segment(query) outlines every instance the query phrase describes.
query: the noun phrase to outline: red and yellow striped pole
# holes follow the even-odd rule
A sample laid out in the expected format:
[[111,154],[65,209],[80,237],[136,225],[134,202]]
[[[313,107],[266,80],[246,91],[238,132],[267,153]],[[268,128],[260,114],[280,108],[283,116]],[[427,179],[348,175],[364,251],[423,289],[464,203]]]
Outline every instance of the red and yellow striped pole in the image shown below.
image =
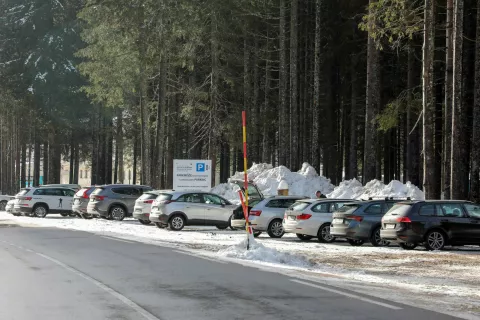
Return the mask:
[[247,160],[247,146],[246,123],[246,111],[242,111],[242,119],[243,137],[243,141],[244,163],[244,179],[245,199],[245,204],[243,208],[244,210],[244,214],[246,223],[247,241],[247,251],[249,248],[250,235],[253,233],[252,232],[248,217],[249,216],[248,209],[248,198],[249,200],[248,191]]

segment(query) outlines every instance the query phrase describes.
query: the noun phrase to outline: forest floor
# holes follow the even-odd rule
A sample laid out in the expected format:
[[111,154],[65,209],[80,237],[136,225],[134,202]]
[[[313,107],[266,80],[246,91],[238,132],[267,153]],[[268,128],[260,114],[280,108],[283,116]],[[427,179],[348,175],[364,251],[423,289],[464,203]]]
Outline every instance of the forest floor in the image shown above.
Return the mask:
[[[24,217],[16,217],[0,211],[0,224],[16,224],[28,226],[65,228],[159,245],[177,247],[217,259],[230,260],[239,263],[256,265],[260,267],[281,272],[291,272],[318,277],[325,281],[335,282],[337,286],[346,286],[350,289],[361,291],[364,282],[378,289],[367,293],[381,297],[389,296],[393,299],[433,309],[440,308],[446,312],[469,319],[480,319],[480,247],[448,248],[444,251],[430,252],[421,247],[411,251],[406,251],[394,245],[384,248],[373,247],[368,245],[353,247],[342,241],[330,244],[321,244],[314,240],[302,242],[295,235],[287,234],[282,239],[272,239],[264,234],[257,238],[250,251],[246,251],[243,244],[246,238],[244,231],[219,230],[211,227],[187,227],[178,233],[153,226],[145,226],[132,219],[127,219],[122,222],[102,220],[85,220],[51,215],[44,219]],[[397,294],[392,296],[392,287]]]

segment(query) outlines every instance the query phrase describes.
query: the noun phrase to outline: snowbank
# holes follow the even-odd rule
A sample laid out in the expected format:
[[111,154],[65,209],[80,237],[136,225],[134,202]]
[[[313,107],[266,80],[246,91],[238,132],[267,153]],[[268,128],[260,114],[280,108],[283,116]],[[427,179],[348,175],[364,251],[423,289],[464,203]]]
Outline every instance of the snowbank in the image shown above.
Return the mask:
[[[289,194],[293,195],[313,197],[316,191],[319,190],[323,193],[327,194],[333,191],[334,187],[327,178],[318,175],[315,169],[306,162],[298,172],[293,172],[284,166],[281,166],[273,168],[270,164],[254,164],[247,172],[248,179],[254,181],[262,193],[266,196],[276,195],[278,187],[281,181],[284,180],[289,184]],[[212,189],[212,192],[216,193],[228,199],[239,203],[238,190],[238,186],[232,183],[221,184]],[[244,177],[244,172],[238,172],[229,179],[238,179],[242,180]]]
[[327,195],[330,198],[363,199],[367,199],[370,197],[384,197],[405,198],[409,197],[413,199],[421,200],[425,199],[424,194],[420,189],[409,182],[405,184],[397,180],[393,180],[387,185],[378,180],[373,180],[369,182],[364,186],[355,179],[342,181],[339,186],[335,188],[333,192]]

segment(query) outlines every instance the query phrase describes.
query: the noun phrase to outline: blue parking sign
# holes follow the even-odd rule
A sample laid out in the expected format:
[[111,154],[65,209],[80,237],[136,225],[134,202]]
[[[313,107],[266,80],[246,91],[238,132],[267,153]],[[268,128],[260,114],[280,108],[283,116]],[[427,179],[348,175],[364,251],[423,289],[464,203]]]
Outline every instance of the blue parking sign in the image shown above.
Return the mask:
[[205,164],[203,163],[197,163],[196,166],[196,171],[199,172],[204,172],[205,170]]

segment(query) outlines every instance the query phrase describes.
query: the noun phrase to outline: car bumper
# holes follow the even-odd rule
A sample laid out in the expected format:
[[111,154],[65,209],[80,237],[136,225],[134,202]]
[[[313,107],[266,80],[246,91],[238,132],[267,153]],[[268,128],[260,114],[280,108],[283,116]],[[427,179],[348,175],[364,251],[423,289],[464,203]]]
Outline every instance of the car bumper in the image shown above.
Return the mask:
[[243,219],[237,219],[233,220],[232,218],[231,222],[231,226],[235,228],[241,229],[245,228],[246,221]]
[[287,233],[291,233],[307,235],[314,237],[317,237],[318,227],[308,226],[310,225],[303,223],[305,222],[284,222],[283,225],[284,231]]
[[13,212],[18,213],[30,213],[32,212],[32,208],[28,207],[14,207]]
[[150,216],[150,214],[148,213],[139,212],[135,213],[134,211],[133,216],[134,220],[135,219],[148,221]]
[[84,214],[82,213],[87,213],[87,206],[85,205],[73,205],[72,208],[72,212],[75,213]]
[[389,230],[381,229],[380,233],[380,237],[385,240],[387,240],[399,243],[420,243],[424,241],[422,236],[416,233],[415,233],[411,230],[405,229],[407,230]]
[[167,224],[169,219],[169,215],[161,213],[151,213],[149,217],[149,220],[153,222],[158,223]]
[[99,216],[103,217],[107,217],[108,216],[108,212],[103,210],[100,210],[98,207],[94,206],[87,206],[87,213],[93,216],[99,217]]
[[[257,231],[267,231],[269,222],[276,217],[266,216],[268,217],[257,216],[253,216],[251,220],[249,221],[253,229]],[[284,218],[282,217],[284,216],[280,217],[278,218],[280,219]]]

